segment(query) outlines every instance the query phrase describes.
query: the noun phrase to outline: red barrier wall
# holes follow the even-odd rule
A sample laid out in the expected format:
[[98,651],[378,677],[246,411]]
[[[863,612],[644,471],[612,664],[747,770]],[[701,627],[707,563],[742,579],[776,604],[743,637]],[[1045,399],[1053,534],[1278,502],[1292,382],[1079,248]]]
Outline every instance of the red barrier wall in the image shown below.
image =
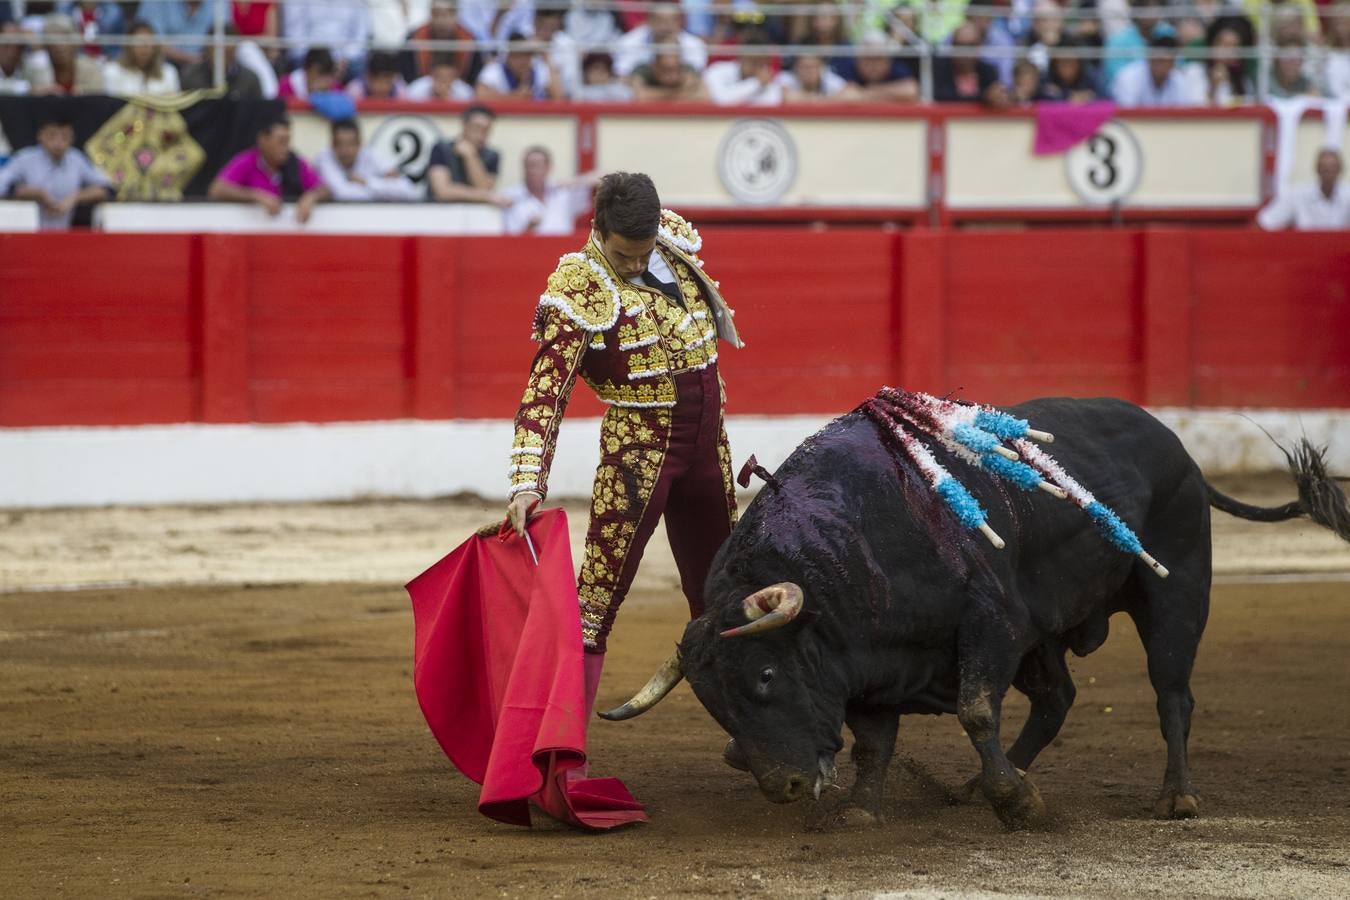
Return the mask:
[[[733,414],[835,413],[846,410],[886,382],[1002,403],[1042,394],[1115,395],[1154,405],[1350,406],[1350,256],[1344,236],[1196,230],[983,232],[705,228],[708,264],[735,307],[748,348],[722,354]],[[513,413],[532,347],[527,335],[535,299],[559,254],[575,247],[576,239],[71,234],[0,235],[0,426],[507,417]],[[601,409],[583,388],[572,408],[586,415]]]

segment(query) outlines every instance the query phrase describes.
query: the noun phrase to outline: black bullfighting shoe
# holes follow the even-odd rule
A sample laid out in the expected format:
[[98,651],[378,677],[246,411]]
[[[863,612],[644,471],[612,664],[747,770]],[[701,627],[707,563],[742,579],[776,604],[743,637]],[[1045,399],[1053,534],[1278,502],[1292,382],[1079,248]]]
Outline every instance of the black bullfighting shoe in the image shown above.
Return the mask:
[[735,769],[742,771],[750,771],[750,766],[746,755],[734,738],[728,740],[723,752],[723,759],[726,764]]

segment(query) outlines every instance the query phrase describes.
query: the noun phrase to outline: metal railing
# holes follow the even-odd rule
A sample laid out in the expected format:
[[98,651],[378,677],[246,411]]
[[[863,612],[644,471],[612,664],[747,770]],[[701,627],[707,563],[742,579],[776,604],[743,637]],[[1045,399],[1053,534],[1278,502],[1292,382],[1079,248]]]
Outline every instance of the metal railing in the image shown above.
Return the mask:
[[[1176,50],[1151,49],[1147,46],[1057,46],[1026,42],[1038,19],[1066,24],[1090,22],[1119,29],[1136,22],[1246,19],[1244,8],[1185,6],[1122,8],[1105,14],[1098,9],[1036,7],[1029,1],[1025,7],[966,5],[932,2],[901,3],[885,11],[867,2],[815,3],[748,3],[719,0],[697,9],[716,18],[759,21],[837,13],[851,41],[838,44],[754,44],[705,42],[708,55],[722,58],[767,57],[786,59],[809,51],[835,59],[888,55],[917,63],[920,97],[926,101],[933,98],[933,64],[938,58],[994,60],[1073,57],[1091,64],[1170,57],[1186,62],[1241,61],[1255,66],[1253,102],[1270,98],[1273,68],[1280,59],[1296,59],[1307,63],[1309,54],[1350,53],[1350,46],[1327,48],[1307,35],[1298,47],[1276,41],[1275,23],[1301,20],[1303,9],[1285,4],[1263,3],[1255,10],[1252,45],[1227,48],[1183,45]],[[214,85],[219,89],[226,81],[227,49],[250,43],[264,50],[299,51],[312,45],[303,36],[238,36],[227,33],[228,4],[222,0],[203,0],[213,4],[211,30],[206,33],[156,35],[156,43],[166,46],[199,44],[212,63]],[[928,38],[946,31],[956,9],[964,14],[960,22],[1001,20],[1017,44],[960,46]],[[90,45],[121,48],[143,42],[145,37],[123,34],[41,34],[2,32],[0,46]],[[501,40],[408,39],[396,46],[377,43],[368,33],[363,43],[367,50],[448,52],[481,51],[488,57],[505,49]],[[673,5],[647,0],[579,0],[570,4],[535,3],[536,12],[542,9],[645,12]],[[883,22],[889,42],[884,48],[851,40],[868,22]],[[1350,1],[1317,10],[1320,19],[1330,22],[1350,18]],[[581,56],[594,52],[614,53],[613,42],[575,42],[572,49]],[[546,41],[526,40],[517,46],[532,53],[547,53],[553,46]],[[679,43],[648,45],[651,52],[680,52]],[[352,0],[309,0],[314,6],[350,5]],[[144,0],[150,3],[168,3],[176,0]],[[1112,85],[1098,84],[1108,94]]]

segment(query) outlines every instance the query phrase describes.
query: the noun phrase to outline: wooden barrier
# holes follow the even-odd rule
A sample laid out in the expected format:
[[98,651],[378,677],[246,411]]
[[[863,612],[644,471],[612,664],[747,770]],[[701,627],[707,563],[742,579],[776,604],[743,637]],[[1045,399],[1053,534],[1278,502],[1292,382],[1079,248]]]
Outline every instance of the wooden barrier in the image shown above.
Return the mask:
[[[885,382],[1003,404],[1042,394],[1113,395],[1157,406],[1350,407],[1350,260],[1341,235],[1188,230],[1042,231],[1015,233],[838,229],[822,230],[704,228],[708,264],[736,310],[748,347],[721,356],[733,414],[828,414],[846,411]],[[560,254],[576,247],[580,239],[296,236],[284,235],[122,235],[74,233],[0,235],[0,426],[504,418],[513,414],[533,346],[527,337],[536,297]],[[573,405],[574,414],[597,414],[601,408],[583,387]]]

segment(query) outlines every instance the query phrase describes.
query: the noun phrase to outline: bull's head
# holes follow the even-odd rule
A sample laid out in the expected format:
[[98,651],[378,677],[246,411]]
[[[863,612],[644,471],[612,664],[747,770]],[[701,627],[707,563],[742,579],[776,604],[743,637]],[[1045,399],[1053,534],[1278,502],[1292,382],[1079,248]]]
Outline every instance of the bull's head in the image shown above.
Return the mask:
[[639,715],[660,701],[684,676],[689,679],[696,696],[743,750],[765,796],[776,803],[792,802],[819,791],[823,783],[833,778],[835,755],[841,747],[842,693],[828,688],[819,642],[802,623],[785,628],[799,618],[807,603],[799,585],[787,581],[749,593],[739,605],[729,604],[713,609],[688,625],[678,651],[629,702],[600,716],[615,721]]

